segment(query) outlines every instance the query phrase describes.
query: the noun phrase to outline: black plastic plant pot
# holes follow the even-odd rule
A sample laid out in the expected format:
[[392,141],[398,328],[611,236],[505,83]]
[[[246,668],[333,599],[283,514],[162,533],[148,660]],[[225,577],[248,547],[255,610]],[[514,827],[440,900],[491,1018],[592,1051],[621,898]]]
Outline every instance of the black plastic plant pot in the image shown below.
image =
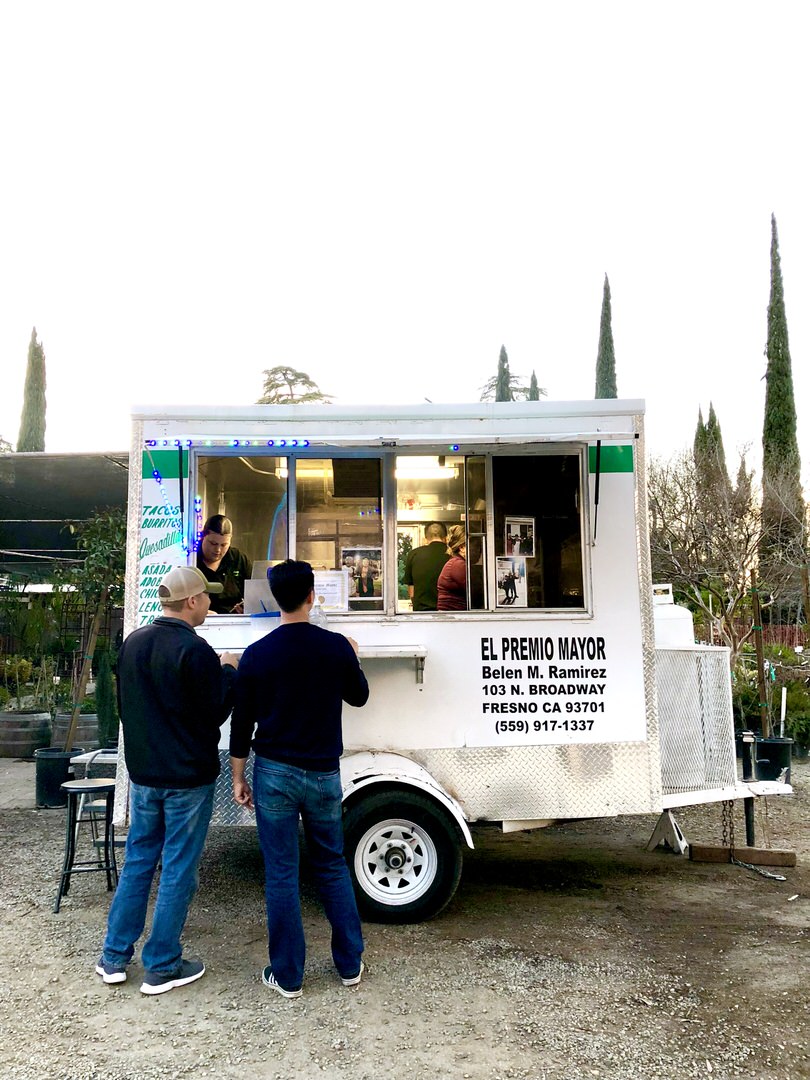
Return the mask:
[[85,752],[83,748],[75,747],[69,751],[56,747],[45,747],[35,751],[36,806],[45,808],[62,807],[66,805],[67,799],[66,793],[61,790],[61,784],[73,778],[73,770],[70,762],[72,757]]
[[793,738],[775,737],[757,737],[755,744],[755,780],[778,780],[782,772],[786,770],[785,782],[790,782],[790,772]]

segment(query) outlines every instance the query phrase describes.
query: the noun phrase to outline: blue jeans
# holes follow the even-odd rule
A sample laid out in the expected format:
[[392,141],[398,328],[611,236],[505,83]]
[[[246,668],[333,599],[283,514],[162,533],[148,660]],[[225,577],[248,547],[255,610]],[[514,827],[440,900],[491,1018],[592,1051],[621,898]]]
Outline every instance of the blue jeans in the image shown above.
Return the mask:
[[103,960],[112,966],[123,967],[132,959],[135,943],[143,933],[151,884],[159,861],[162,865],[150,934],[142,949],[142,963],[148,973],[173,974],[180,968],[182,953],[180,939],[190,904],[198,885],[198,868],[213,808],[215,784],[191,788],[158,789],[132,783],[130,791],[130,824],[123,867],[109,913],[106,937],[103,948]]
[[342,793],[339,770],[322,775],[256,756],[253,777],[253,792],[260,846],[264,860],[269,959],[275,978],[284,989],[297,990],[302,986],[305,956],[305,943],[299,896],[299,813],[302,818],[308,853],[319,896],[332,929],[331,946],[333,959],[338,972],[344,979],[359,973],[363,948],[362,930],[348,868],[343,854]]

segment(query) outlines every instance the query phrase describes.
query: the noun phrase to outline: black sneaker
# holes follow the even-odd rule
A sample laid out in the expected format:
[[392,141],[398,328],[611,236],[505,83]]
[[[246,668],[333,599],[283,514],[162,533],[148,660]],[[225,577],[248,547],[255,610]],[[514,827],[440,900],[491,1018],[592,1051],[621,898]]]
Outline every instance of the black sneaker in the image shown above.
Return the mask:
[[174,974],[147,973],[140,988],[141,993],[149,995],[155,995],[164,993],[197,980],[205,974],[205,965],[200,961],[182,960],[180,967]]
[[275,990],[286,998],[296,998],[302,995],[302,988],[295,990],[288,990],[282,987],[276,980],[272,972],[271,966],[269,965],[263,969],[262,978],[264,985]]
[[345,977],[341,976],[341,981],[344,986],[348,987],[357,985],[360,983],[364,970],[364,964],[361,960],[359,972],[355,976]]
[[119,967],[106,963],[102,956],[99,960],[95,968],[95,973],[102,977],[105,984],[116,984],[125,982],[127,979],[127,974],[124,967]]

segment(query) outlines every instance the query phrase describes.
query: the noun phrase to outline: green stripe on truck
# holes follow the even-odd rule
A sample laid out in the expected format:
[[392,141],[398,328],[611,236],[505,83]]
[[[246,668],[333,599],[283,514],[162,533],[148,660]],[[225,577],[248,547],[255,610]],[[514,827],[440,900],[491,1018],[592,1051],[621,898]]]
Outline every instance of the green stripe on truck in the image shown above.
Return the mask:
[[[634,472],[633,445],[602,444],[600,458],[600,473]],[[589,445],[589,472],[596,473],[596,446]]]

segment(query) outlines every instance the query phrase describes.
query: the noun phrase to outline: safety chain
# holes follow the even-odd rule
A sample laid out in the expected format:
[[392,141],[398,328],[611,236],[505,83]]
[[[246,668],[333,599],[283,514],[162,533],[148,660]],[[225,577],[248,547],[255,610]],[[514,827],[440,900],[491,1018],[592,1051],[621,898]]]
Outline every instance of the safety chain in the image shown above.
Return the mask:
[[729,848],[730,852],[730,860],[734,862],[735,840],[733,811],[734,805],[733,800],[727,800],[722,802],[722,840],[723,846]]
[[733,814],[734,804],[733,800],[722,801],[722,840],[723,846],[729,848],[730,863],[753,871],[764,877],[780,881],[785,881],[787,877],[766,870],[758,866],[740,860],[735,857],[735,843],[734,820]]

